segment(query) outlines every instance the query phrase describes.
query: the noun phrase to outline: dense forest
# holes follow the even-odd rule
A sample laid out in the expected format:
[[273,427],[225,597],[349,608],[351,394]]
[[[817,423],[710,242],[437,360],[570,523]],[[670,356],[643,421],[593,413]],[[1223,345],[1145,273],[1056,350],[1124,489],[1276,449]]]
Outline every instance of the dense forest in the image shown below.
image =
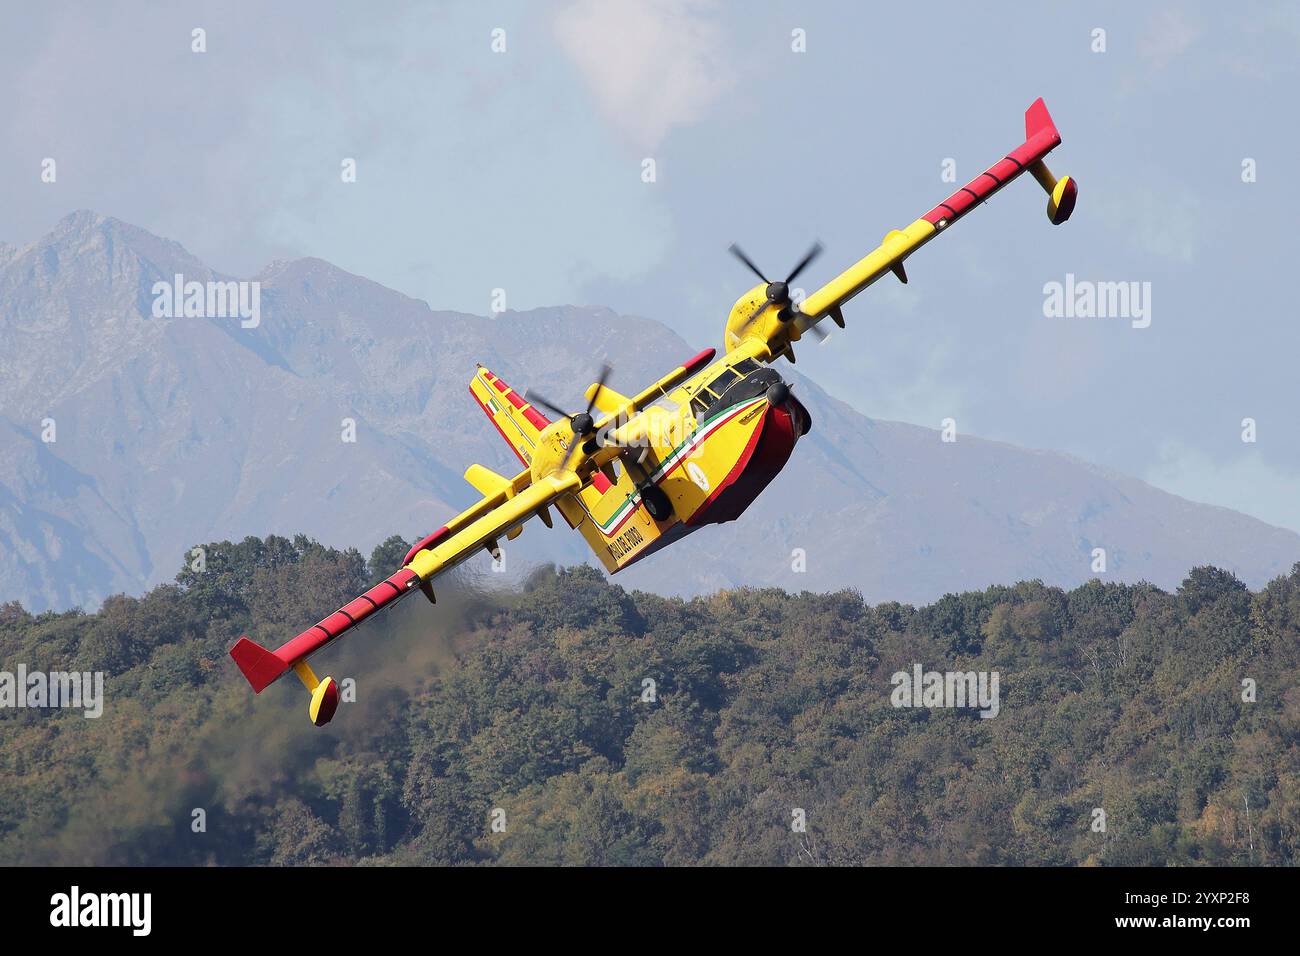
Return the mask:
[[[27,613],[18,603],[0,604],[0,670],[104,671],[103,716],[89,720],[76,710],[0,710],[0,864],[844,864],[1251,865],[1300,863],[1300,566],[1255,594],[1223,570],[1195,568],[1174,595],[1150,586],[1091,582],[1068,593],[1036,582],[948,596],[924,608],[865,602],[860,594],[736,590],[688,601],[625,591],[590,567],[539,569],[521,592],[479,591],[467,575],[446,583],[434,608],[417,595],[312,660],[318,673],[355,680],[355,696],[324,729],[311,726],[302,689],[291,677],[255,698],[226,654],[240,633],[273,647],[395,568],[407,544],[394,537],[370,556],[326,548],[304,537],[207,544],[206,564],[139,598],[111,597],[97,613]],[[895,707],[892,674],[924,670],[998,672],[1001,708],[988,720],[972,708]]]

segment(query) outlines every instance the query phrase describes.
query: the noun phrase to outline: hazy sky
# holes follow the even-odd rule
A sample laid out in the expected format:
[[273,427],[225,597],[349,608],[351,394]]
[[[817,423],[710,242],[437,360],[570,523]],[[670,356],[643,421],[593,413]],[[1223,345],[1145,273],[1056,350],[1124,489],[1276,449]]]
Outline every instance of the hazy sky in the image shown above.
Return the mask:
[[[706,3],[678,0],[584,0],[560,3],[345,4],[11,4],[0,39],[0,75],[10,92],[0,109],[0,241],[33,241],[72,209],[91,208],[177,240],[216,269],[247,277],[275,258],[318,256],[440,307],[486,313],[498,287],[514,310],[561,303],[599,304],[665,321],[697,346],[718,345],[727,309],[752,282],[725,250],[737,240],[772,274],[783,274],[815,237],[828,249],[800,284],[813,289],[1022,142],[1024,108],[1044,95],[1065,141],[1048,164],[1080,181],[1079,209],[1065,226],[1047,223],[1042,192],[1026,176],[908,261],[909,286],[883,280],[847,308],[848,331],[799,351],[799,368],[866,414],[934,426],[951,416],[963,433],[1069,452],[1197,500],[1226,505],[1300,531],[1300,430],[1296,410],[1300,315],[1286,285],[1295,279],[1300,15],[1299,4]],[[1128,318],[1046,318],[1043,286],[1070,273],[1082,280],[1150,283],[1150,327],[1136,329]],[[57,183],[40,182],[45,157],[57,160]],[[357,182],[341,182],[343,159],[356,159]],[[1245,417],[1257,421],[1257,442],[1240,440]],[[206,30],[206,53],[191,52],[193,29]],[[945,159],[955,162],[958,184],[941,181]],[[644,159],[655,160],[656,182],[643,182]],[[793,30],[806,34],[806,52],[792,51]],[[1243,182],[1243,161],[1253,160],[1256,182]],[[495,29],[504,30],[505,52],[492,51]]]

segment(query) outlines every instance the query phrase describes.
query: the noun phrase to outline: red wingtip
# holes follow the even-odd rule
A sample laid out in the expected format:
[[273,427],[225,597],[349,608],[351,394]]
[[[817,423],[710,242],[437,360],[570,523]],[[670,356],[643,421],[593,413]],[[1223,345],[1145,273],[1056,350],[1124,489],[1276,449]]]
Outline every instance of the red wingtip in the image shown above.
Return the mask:
[[230,655],[254,690],[258,694],[277,679],[288,669],[288,665],[278,656],[253,642],[245,636],[241,636],[230,651]]
[[403,560],[403,567],[409,565],[419,551],[432,547],[434,545],[449,533],[449,529],[445,525],[415,543],[409,550]]
[[706,365],[711,361],[716,353],[714,348],[709,348],[702,351],[683,364],[683,367],[689,372],[693,372]]

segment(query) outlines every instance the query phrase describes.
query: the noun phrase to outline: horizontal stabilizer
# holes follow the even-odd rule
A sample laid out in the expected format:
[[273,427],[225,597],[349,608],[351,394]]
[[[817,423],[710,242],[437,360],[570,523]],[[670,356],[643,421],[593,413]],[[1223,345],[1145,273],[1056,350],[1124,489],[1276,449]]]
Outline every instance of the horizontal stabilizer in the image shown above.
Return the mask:
[[631,399],[607,386],[595,383],[585,391],[585,398],[593,404],[596,409],[607,415],[612,414],[627,406]]
[[476,463],[470,465],[464,475],[465,479],[477,490],[486,497],[492,497],[512,489],[512,480],[496,473],[482,465]]

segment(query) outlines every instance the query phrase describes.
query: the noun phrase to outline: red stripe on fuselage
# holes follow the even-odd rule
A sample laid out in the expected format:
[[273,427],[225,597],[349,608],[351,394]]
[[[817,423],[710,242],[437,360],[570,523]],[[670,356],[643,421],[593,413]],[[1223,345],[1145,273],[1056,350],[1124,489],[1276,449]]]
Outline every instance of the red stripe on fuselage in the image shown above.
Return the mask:
[[688,372],[694,372],[708,364],[715,356],[716,350],[711,347],[702,351],[684,363],[682,367]]

